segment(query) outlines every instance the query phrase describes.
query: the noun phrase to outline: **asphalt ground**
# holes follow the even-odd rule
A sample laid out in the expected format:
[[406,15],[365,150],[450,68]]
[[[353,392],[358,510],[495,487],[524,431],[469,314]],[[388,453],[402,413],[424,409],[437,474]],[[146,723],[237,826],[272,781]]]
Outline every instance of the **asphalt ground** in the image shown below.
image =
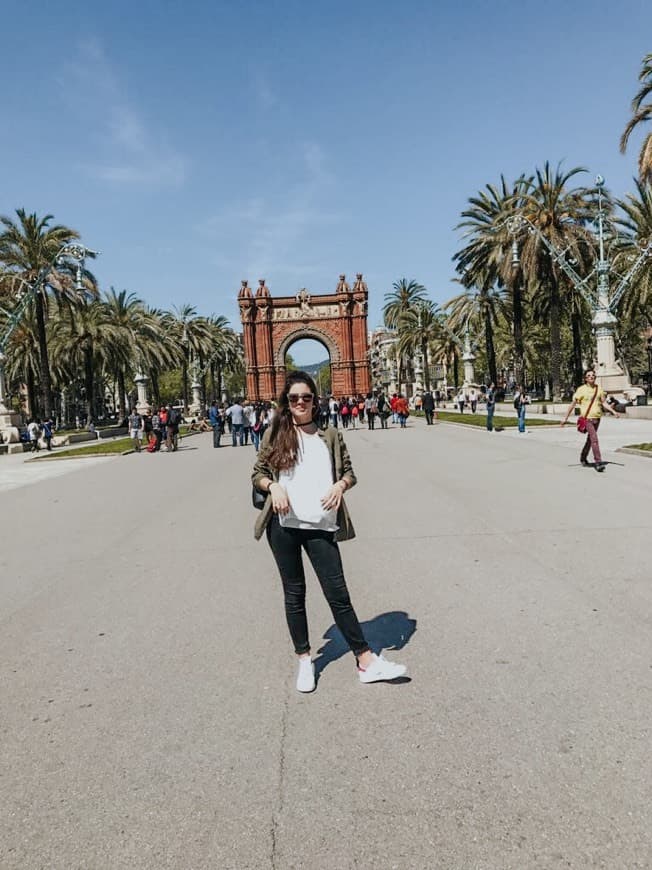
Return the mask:
[[254,543],[249,479],[253,449],[212,449],[211,434],[189,439],[177,453],[38,464],[73,469],[0,491],[3,543],[0,552],[0,868],[197,868],[443,868],[652,868],[650,725],[652,718],[652,668],[650,567],[652,462],[608,451],[617,442],[651,440],[649,423],[634,437],[608,419],[600,433],[610,464],[603,475],[578,465],[579,437],[571,428],[495,433],[411,419],[411,428],[346,434],[359,484],[346,498],[359,536],[341,547],[352,598],[373,645],[409,667],[410,682],[362,686],[310,571],[308,608],[320,682],[312,695],[298,695],[279,582],[266,542]]

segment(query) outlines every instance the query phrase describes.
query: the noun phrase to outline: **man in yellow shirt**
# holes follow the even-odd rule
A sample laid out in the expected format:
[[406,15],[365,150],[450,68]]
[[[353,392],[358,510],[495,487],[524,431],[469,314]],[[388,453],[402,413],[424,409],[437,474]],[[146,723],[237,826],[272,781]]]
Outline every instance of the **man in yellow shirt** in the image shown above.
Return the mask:
[[594,466],[598,472],[604,472],[605,464],[602,460],[597,435],[597,431],[603,414],[603,410],[617,417],[619,416],[606,401],[606,394],[596,383],[596,375],[594,369],[588,369],[585,373],[585,384],[578,388],[569,407],[565,418],[559,425],[563,428],[578,403],[580,407],[580,415],[586,419],[586,429],[587,437],[580,456],[580,461],[583,466],[589,466],[588,457],[589,449],[593,451]]

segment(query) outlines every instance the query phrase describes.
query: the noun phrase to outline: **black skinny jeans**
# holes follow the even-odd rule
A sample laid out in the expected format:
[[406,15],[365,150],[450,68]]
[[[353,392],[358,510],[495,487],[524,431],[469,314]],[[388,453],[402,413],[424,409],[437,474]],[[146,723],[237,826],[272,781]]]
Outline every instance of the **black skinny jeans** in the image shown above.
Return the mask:
[[306,588],[305,576],[301,550],[305,550],[318,578],[337,625],[353,653],[358,656],[369,649],[351,602],[344,576],[339,549],[332,532],[281,527],[277,516],[273,516],[267,527],[267,537],[280,573],[284,590],[286,618],[296,654],[304,654],[310,651],[307,618],[305,606]]

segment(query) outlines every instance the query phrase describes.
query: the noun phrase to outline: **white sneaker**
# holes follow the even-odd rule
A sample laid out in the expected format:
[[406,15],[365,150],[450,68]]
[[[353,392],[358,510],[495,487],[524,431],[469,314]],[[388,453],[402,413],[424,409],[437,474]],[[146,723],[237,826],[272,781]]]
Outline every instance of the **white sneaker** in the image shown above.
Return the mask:
[[387,660],[381,655],[375,655],[372,662],[365,670],[358,665],[359,678],[361,683],[367,683],[392,680],[404,676],[408,668],[404,665],[395,663]]
[[299,658],[299,664],[296,685],[297,691],[307,693],[314,691],[315,687],[315,671],[313,662],[309,657]]

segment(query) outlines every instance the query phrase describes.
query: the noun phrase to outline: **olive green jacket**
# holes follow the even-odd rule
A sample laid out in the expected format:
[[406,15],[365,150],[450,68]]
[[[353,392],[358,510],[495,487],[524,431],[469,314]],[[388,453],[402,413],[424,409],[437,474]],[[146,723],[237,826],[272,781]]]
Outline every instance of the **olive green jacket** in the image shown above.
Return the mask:
[[[331,456],[334,483],[345,478],[349,488],[353,487],[357,481],[352,466],[349,454],[340,431],[332,427],[328,427],[324,430],[319,429],[318,434],[325,442]],[[279,472],[268,465],[268,458],[271,451],[270,439],[271,427],[266,430],[261,443],[260,448],[252,474],[252,485],[258,489],[258,484],[261,479],[267,477],[275,481],[279,480]],[[335,540],[340,541],[349,540],[355,537],[355,532],[343,498],[340,504],[337,516],[338,529],[335,533]],[[268,494],[263,508],[260,512],[255,524],[254,535],[256,540],[260,539],[273,514],[271,495]]]

